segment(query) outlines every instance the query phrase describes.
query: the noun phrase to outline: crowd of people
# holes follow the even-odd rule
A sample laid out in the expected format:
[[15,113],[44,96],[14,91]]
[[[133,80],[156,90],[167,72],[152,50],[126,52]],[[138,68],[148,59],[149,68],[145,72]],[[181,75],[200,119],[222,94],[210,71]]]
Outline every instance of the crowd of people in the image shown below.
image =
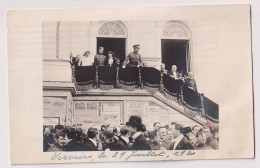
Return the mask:
[[79,127],[72,127],[60,125],[56,125],[55,127],[49,126],[44,126],[43,137],[43,152],[66,151],[103,151],[107,150],[114,151],[141,150],[207,150],[218,149],[219,139],[219,132],[218,128],[212,124],[208,124],[203,127],[196,125],[192,127],[184,127],[183,125],[173,122],[169,125],[162,126],[159,122],[154,123],[153,130],[146,130],[146,126],[142,123],[142,119],[138,116],[131,116],[126,124],[117,126],[119,127],[111,127],[108,125],[103,125],[99,127],[90,127],[87,131]]

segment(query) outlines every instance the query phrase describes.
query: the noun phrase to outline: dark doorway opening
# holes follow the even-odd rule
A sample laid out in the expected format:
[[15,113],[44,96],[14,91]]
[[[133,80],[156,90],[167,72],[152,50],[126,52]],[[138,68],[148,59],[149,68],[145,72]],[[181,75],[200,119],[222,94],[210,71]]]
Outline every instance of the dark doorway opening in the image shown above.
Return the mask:
[[189,52],[189,40],[163,39],[161,41],[162,63],[164,63],[167,70],[171,70],[171,66],[176,64],[178,72],[179,71],[183,71],[184,74],[187,74],[187,66],[190,66],[188,65],[187,64],[187,60]]
[[102,46],[104,47],[104,55],[107,56],[108,51],[112,51],[114,54],[116,58],[117,58],[122,62],[124,61],[126,52],[125,49],[126,38],[105,38],[97,37],[97,54],[98,52],[98,48]]

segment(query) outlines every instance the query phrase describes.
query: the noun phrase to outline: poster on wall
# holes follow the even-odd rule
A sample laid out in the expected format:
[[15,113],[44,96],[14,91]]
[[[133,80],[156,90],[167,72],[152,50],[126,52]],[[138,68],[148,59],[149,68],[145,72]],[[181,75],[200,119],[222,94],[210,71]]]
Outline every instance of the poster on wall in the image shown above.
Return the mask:
[[65,118],[67,110],[66,101],[67,101],[66,98],[56,97],[44,97],[43,100],[43,117],[59,117],[60,119],[60,124],[65,124]]
[[59,125],[60,122],[60,118],[58,117],[44,117],[43,120],[43,125],[53,125],[51,126]]
[[105,126],[106,125],[110,124],[110,126],[119,126],[121,121],[121,112],[123,112],[122,109],[122,102],[114,101],[106,101],[108,102],[103,101],[102,104],[102,117],[104,121]]
[[101,125],[105,125],[116,126],[120,125],[121,120],[122,102],[120,101],[75,101],[74,104],[74,117],[82,120],[82,125],[85,127],[91,127]]
[[130,102],[126,102],[126,106],[127,112],[126,121],[128,121],[129,117],[132,116],[136,115],[137,116],[141,117],[144,124],[148,125],[149,123],[149,102],[141,101],[137,102],[139,101],[128,101]]

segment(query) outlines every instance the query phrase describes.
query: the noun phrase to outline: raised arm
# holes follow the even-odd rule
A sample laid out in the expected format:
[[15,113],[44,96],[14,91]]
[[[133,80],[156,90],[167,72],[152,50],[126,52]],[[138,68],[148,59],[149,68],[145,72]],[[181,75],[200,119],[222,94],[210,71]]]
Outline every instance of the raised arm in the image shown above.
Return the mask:
[[125,58],[125,59],[122,65],[122,66],[124,69],[126,65],[129,60],[130,54]]

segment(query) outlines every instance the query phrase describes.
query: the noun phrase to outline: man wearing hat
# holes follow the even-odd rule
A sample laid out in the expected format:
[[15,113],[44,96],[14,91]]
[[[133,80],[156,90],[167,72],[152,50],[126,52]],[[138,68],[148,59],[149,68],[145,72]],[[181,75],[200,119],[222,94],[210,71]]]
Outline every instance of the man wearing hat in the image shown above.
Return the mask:
[[88,140],[87,138],[84,144],[84,145],[86,149],[86,151],[97,151],[102,149],[102,145],[99,143],[98,142],[99,138],[99,134],[97,129],[95,128],[90,127],[88,130],[87,134],[88,136]]
[[126,123],[127,126],[129,126],[131,136],[133,145],[132,145],[130,149],[133,150],[151,150],[150,144],[149,144],[144,135],[144,131],[146,131],[145,125],[142,124],[142,119],[138,116],[132,116],[129,118],[129,122]]
[[133,52],[129,53],[129,54],[124,61],[122,65],[123,68],[127,67],[125,66],[132,67],[136,67],[143,66],[143,64],[142,59],[140,54],[138,53],[140,49],[140,45],[138,44],[137,44],[133,46],[134,50]]
[[94,60],[94,65],[103,66],[105,65],[106,57],[107,56],[103,55],[104,49],[104,47],[99,47],[99,53],[95,55]]

